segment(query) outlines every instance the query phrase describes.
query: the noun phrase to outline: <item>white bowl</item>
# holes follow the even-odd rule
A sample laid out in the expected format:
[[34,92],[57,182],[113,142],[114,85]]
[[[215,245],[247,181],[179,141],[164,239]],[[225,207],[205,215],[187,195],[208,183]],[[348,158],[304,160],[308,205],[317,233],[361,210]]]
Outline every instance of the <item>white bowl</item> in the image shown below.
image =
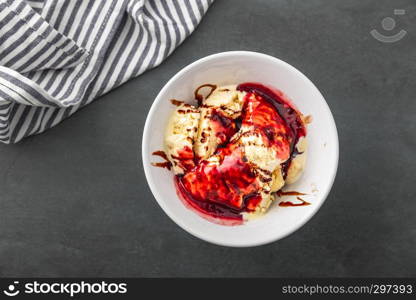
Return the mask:
[[[338,163],[338,139],[336,126],[329,108],[321,93],[307,77],[290,65],[274,57],[254,52],[232,51],[207,56],[187,66],[170,79],[157,96],[148,114],[144,130],[142,144],[142,157],[146,178],[153,194],[159,204],[168,216],[182,228],[197,237],[209,242],[225,246],[242,247],[261,245],[283,238],[298,229],[314,215],[323,203],[331,188],[336,175]],[[307,193],[303,198],[312,205],[297,207],[281,207],[274,203],[269,211],[263,216],[239,226],[227,226],[215,224],[206,220],[187,208],[177,196],[174,184],[174,175],[168,170],[152,166],[151,162],[161,161],[158,157],[152,156],[152,152],[163,149],[164,134],[168,119],[175,106],[168,101],[173,98],[195,104],[193,94],[196,87],[206,83],[210,83],[222,85],[243,83],[244,82],[258,82],[278,89],[287,95],[303,114],[312,116],[312,123],[308,125],[308,156],[304,175],[294,184],[284,189]],[[286,200],[293,199],[293,196],[285,196]]]

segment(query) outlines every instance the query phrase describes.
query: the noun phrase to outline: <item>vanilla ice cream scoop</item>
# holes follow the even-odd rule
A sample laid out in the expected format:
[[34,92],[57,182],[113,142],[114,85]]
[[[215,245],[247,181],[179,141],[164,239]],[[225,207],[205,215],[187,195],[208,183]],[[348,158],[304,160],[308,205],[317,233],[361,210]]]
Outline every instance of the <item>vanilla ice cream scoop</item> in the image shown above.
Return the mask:
[[225,115],[233,119],[235,119],[240,116],[243,106],[245,93],[237,90],[235,85],[228,85],[215,88],[212,92],[207,98],[203,100],[202,107],[213,107],[222,110]]
[[172,164],[172,168],[175,174],[182,174],[187,170],[191,169],[195,166],[194,161],[194,155],[193,146],[197,136],[199,119],[200,119],[200,113],[197,107],[183,103],[178,106],[171,115],[165,134],[165,145],[167,157]]
[[234,120],[240,116],[243,103],[243,93],[236,90],[236,85],[228,86],[216,87],[205,100],[204,98],[200,107],[201,116],[199,121],[198,132],[194,147],[195,155],[200,159],[205,159],[209,157],[214,153],[218,146],[228,141],[234,134],[237,130]]

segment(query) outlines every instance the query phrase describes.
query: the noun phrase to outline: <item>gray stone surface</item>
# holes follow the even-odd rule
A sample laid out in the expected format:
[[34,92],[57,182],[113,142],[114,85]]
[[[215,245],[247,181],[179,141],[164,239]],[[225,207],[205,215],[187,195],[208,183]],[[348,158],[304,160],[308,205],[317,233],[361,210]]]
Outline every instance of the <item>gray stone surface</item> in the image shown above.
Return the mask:
[[[416,212],[415,163],[416,138],[415,63],[416,10],[413,0],[366,0],[362,1],[328,0],[259,0],[255,1],[217,0],[195,33],[159,67],[109,93],[58,126],[41,135],[30,138],[16,145],[0,145],[0,276],[302,276],[416,276],[416,228],[414,216]],[[340,140],[340,166],[333,189],[325,204],[307,225],[287,238],[266,246],[244,249],[232,249],[209,244],[193,237],[174,224],[159,207],[148,188],[141,163],[140,143],[146,115],[154,98],[164,83],[182,67],[203,56],[225,50],[253,50],[273,55],[290,63],[305,73],[321,90],[333,112],[338,128]],[[384,33],[380,20],[392,15],[395,8],[406,9],[406,16],[396,16],[397,26],[394,33],[403,28],[409,33],[402,41],[392,44],[382,44],[368,34],[373,27]]]

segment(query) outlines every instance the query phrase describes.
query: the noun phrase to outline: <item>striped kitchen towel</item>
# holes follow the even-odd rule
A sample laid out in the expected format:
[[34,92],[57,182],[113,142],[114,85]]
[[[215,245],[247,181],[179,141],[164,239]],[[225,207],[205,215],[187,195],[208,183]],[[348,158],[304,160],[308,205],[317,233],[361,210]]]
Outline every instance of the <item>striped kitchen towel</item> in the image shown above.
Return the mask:
[[55,125],[98,97],[128,80],[161,63],[197,26],[213,0],[25,0],[0,0],[0,141],[4,143],[15,143],[27,136],[40,133]]

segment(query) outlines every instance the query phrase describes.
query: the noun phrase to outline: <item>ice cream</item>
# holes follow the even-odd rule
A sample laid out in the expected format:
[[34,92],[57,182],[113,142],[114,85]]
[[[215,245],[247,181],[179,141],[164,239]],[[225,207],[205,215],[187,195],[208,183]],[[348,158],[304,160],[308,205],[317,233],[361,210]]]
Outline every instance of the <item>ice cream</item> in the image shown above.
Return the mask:
[[214,153],[218,146],[226,142],[237,130],[235,122],[233,121],[241,115],[243,100],[243,95],[236,90],[236,86],[223,86],[225,87],[215,88],[199,107],[200,113],[200,119],[198,127],[198,133],[194,147],[195,155],[200,159],[205,159],[209,157]]
[[239,224],[248,219],[265,213],[275,198],[274,193],[280,190],[285,184],[294,182],[299,179],[305,165],[307,145],[306,134],[306,123],[302,114],[292,106],[282,93],[256,83],[245,83],[238,85],[221,86],[207,85],[212,90],[204,97],[196,91],[195,96],[199,105],[180,104],[172,114],[164,136],[167,156],[172,165],[179,196],[187,206],[192,208],[205,218],[221,224]]

